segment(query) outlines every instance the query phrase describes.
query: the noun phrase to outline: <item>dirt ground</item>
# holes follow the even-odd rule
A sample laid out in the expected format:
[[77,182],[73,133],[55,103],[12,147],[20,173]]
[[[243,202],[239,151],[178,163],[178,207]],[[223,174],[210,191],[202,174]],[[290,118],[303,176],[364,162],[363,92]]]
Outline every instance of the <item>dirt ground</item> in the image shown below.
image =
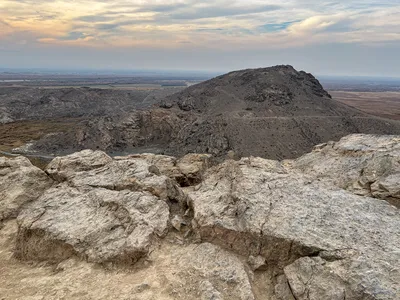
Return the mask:
[[6,223],[4,228],[0,232],[0,300],[15,300],[20,299],[29,300],[78,299],[82,300],[91,299],[122,299],[127,300],[146,299],[184,299],[177,297],[172,288],[167,283],[167,277],[174,277],[173,265],[169,265],[168,256],[159,255],[156,262],[149,262],[149,267],[141,269],[109,270],[74,259],[68,260],[58,265],[50,265],[35,263],[22,262],[15,259],[12,253],[17,227],[15,220]]
[[[198,281],[203,279],[195,269],[185,269],[179,260],[194,250],[195,245],[182,245],[174,235],[168,236],[150,255],[146,260],[131,268],[102,267],[84,262],[76,258],[69,259],[57,265],[51,265],[44,263],[19,261],[13,257],[13,249],[17,232],[17,225],[16,220],[11,220],[0,226],[0,300],[107,300],[111,299],[122,300],[170,300],[175,299],[196,300],[201,298]],[[256,272],[253,276],[253,291],[257,299],[276,299],[272,295],[274,289],[271,281],[272,275],[268,272]],[[203,268],[199,264],[198,271]]]
[[37,140],[47,134],[59,132],[63,132],[72,131],[77,129],[79,125],[79,119],[62,119],[60,120],[49,120],[27,121],[21,121],[10,123],[0,125],[0,151],[10,152],[13,149],[21,146],[33,140]]
[[400,120],[400,92],[358,92],[336,91],[329,91],[333,98],[338,101],[368,113],[378,116],[391,119]]

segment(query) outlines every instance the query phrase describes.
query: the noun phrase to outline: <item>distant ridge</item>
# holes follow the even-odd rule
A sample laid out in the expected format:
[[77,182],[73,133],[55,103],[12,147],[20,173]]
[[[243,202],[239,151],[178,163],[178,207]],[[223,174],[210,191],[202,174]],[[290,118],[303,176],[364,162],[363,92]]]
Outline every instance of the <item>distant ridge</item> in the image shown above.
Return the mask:
[[314,145],[337,139],[352,133],[389,134],[400,134],[400,122],[375,117],[333,100],[314,76],[303,71],[298,72],[291,66],[283,66],[235,71],[189,87],[175,94],[164,98],[150,109],[127,111],[117,116],[105,116],[89,119],[79,131],[68,135],[53,135],[39,141],[31,149],[43,152],[57,153],[61,150],[69,152],[87,148],[104,150],[113,153],[155,152],[179,156],[189,153],[210,153],[217,157],[223,158],[231,151],[237,156],[257,156],[275,159],[293,158],[310,151]]

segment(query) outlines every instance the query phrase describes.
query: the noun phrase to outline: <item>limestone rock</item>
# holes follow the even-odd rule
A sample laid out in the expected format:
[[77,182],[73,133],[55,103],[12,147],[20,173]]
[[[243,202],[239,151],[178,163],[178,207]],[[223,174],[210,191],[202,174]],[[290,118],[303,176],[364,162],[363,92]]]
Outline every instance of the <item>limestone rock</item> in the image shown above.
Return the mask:
[[22,259],[35,260],[60,261],[76,255],[91,262],[104,263],[110,262],[131,264],[147,254],[158,238],[166,234],[169,216],[169,209],[167,204],[158,198],[146,192],[133,192],[128,190],[118,191],[113,191],[102,188],[76,188],[62,184],[46,191],[44,195],[22,212],[18,218],[19,229],[16,248],[16,256]]
[[[348,260],[354,262],[342,265],[343,272],[350,274],[359,274],[342,279],[347,289],[353,290],[352,279],[364,284],[357,293],[363,295],[378,295],[386,294],[387,298],[376,297],[371,299],[394,299],[398,296],[399,268],[395,267],[400,257],[398,246],[400,242],[399,228],[400,224],[400,215],[397,209],[384,201],[358,196],[334,186],[328,182],[310,181],[310,177],[302,175],[274,161],[270,161],[259,158],[245,158],[238,162],[228,161],[207,171],[204,182],[189,194],[194,212],[194,227],[204,241],[208,241],[246,256],[263,256],[268,264],[279,271],[302,257],[313,257],[349,248],[353,254]],[[359,264],[355,253],[366,260],[368,265]],[[344,259],[339,255],[330,254],[329,258],[335,260]],[[362,280],[362,274],[368,274],[368,279]],[[360,299],[355,296],[345,299]]]
[[204,154],[188,154],[178,160],[177,165],[181,175],[175,176],[175,179],[179,182],[181,186],[190,186],[195,185],[201,182],[203,178],[202,177],[204,173],[212,164],[211,160],[212,156]]
[[348,190],[360,195],[370,196],[386,200],[399,207],[400,207],[400,139],[398,136],[383,136],[359,134],[355,134],[343,138],[337,143],[332,142],[315,147],[314,151],[294,161],[293,167],[305,173],[314,179],[319,179],[328,180],[340,187]]
[[188,154],[179,159],[170,156],[149,154],[140,154],[136,155],[132,155],[123,157],[116,157],[115,159],[119,161],[132,159],[145,161],[153,168],[153,172],[159,173],[176,180],[182,187],[196,185],[202,181],[202,176],[207,169],[213,164],[211,155],[205,154]]
[[237,257],[217,246],[207,243],[189,246],[186,250],[186,254],[175,257],[174,262],[179,270],[179,275],[187,279],[187,284],[196,286],[201,295],[201,299],[222,299],[253,300],[254,298],[249,277],[244,265]]
[[[98,187],[114,190],[121,190],[128,189],[134,191],[147,191],[165,200],[170,199],[185,202],[185,197],[182,192],[178,189],[174,180],[164,175],[156,174],[152,170],[153,164],[149,163],[147,157],[133,156],[123,158],[121,157],[116,160],[114,160],[103,152],[98,151],[85,150],[74,154],[54,159],[49,165],[46,170],[52,177],[62,181],[67,181],[70,186],[79,187],[83,186]],[[163,159],[156,156],[156,160],[164,161]]]
[[28,159],[21,156],[13,158],[0,157],[0,222],[4,219],[12,218],[17,216],[22,206],[37,199],[44,191],[52,185],[52,181],[43,171],[38,168],[33,166]]
[[18,231],[15,253],[18,258],[58,262],[76,256],[93,263],[130,265],[143,258],[137,281],[125,293],[145,299],[228,299],[315,300],[319,299],[376,300],[400,300],[400,250],[400,211],[384,199],[394,203],[399,196],[399,137],[354,135],[340,141],[317,146],[313,152],[298,159],[281,162],[252,157],[226,161],[214,167],[209,156],[194,154],[178,159],[173,157],[148,154],[134,155],[113,159],[101,152],[86,151],[55,159],[46,170],[59,184],[46,189],[37,200],[25,205],[18,218]]
[[112,162],[112,158],[108,156],[108,155],[101,151],[84,150],[67,156],[61,157],[57,157],[50,162],[46,168],[46,172],[52,177],[56,180],[63,181],[74,176],[76,172],[88,171],[96,169],[102,167],[111,162]]

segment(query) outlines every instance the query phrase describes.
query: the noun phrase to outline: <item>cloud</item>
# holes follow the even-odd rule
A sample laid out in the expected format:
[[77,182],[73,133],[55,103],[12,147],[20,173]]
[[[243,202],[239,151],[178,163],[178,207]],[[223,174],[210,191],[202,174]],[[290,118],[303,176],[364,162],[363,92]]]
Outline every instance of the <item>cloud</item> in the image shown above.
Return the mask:
[[245,15],[259,13],[268,12],[278,10],[282,7],[275,5],[266,5],[258,6],[260,5],[245,6],[241,6],[225,5],[227,6],[219,5],[207,5],[209,6],[193,7],[187,7],[184,9],[175,11],[169,15],[172,19],[196,20],[197,19],[207,19],[221,17],[227,17],[241,15]]
[[140,47],[144,45],[154,49],[189,47],[230,50],[233,46],[242,49],[267,49],[286,48],[322,44],[329,42],[366,44],[377,43],[392,43],[400,40],[400,3],[396,0],[334,0],[330,1],[304,0],[288,0],[279,2],[255,0],[169,0],[161,1],[123,0],[83,0],[78,3],[65,0],[1,0],[0,5],[0,39],[17,44],[17,40],[13,41],[13,37],[20,33],[30,36],[29,44],[42,44],[79,43],[80,46],[94,47]]
[[66,35],[59,38],[61,40],[75,40],[84,39],[90,36],[82,32],[78,32],[74,31],[75,32],[70,32]]

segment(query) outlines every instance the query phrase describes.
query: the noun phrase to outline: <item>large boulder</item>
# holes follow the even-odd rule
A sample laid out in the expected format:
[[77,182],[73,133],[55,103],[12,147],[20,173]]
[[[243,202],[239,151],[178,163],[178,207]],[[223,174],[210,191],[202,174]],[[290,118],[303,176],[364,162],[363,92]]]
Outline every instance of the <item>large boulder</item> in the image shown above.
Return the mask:
[[144,160],[153,167],[152,169],[177,181],[180,186],[184,187],[196,185],[202,181],[202,177],[204,173],[213,163],[212,156],[208,154],[188,154],[178,159],[170,156],[150,154],[139,154],[114,158],[119,161],[120,160],[134,159],[139,160]]
[[46,170],[59,184],[55,187],[46,191],[37,201],[25,209],[18,218],[19,228],[16,251],[18,258],[57,261],[76,255],[82,257],[91,262],[102,263],[112,262],[121,263],[134,263],[142,257],[146,256],[159,239],[168,232],[170,213],[169,203],[177,203],[177,212],[186,210],[186,196],[178,187],[175,181],[154,171],[146,160],[138,158],[130,158],[114,160],[102,152],[86,150],[67,156],[57,158],[51,162]]
[[[326,182],[314,180],[290,169],[278,162],[255,158],[245,158],[238,162],[228,161],[207,171],[204,182],[189,193],[194,213],[193,226],[203,241],[208,241],[245,256],[262,257],[266,265],[274,268],[279,275],[288,266],[305,257],[321,257],[316,263],[327,268],[323,261],[347,260],[335,272],[342,280],[348,295],[355,294],[347,299],[394,299],[399,296],[400,268],[396,267],[400,258],[398,247],[400,243],[400,215],[398,210],[386,202],[355,195]],[[330,272],[324,270],[316,274],[321,278]],[[328,292],[318,294],[323,298],[312,299],[332,299],[323,297]],[[317,282],[313,282],[318,288],[325,289]],[[289,286],[294,282],[289,276]],[[344,255],[340,250],[349,250]],[[329,278],[324,279],[329,283]]]
[[158,198],[146,192],[114,191],[101,188],[75,188],[62,184],[54,188],[50,189],[27,209],[23,210],[17,220],[19,227],[16,248],[16,256],[22,259],[33,260],[61,261],[74,255],[84,258],[90,262],[103,263],[109,262],[131,264],[147,254],[158,238],[164,236],[167,232],[169,216],[169,209],[167,204]]
[[102,167],[111,162],[112,162],[112,158],[102,151],[84,150],[67,156],[54,158],[47,166],[45,171],[53,178],[58,181],[62,181],[67,180],[72,177],[78,172],[94,170],[98,168]]
[[35,200],[48,188],[52,185],[53,181],[40,169],[32,165],[30,161],[27,158],[20,156],[13,158],[0,157],[0,222],[5,219],[11,218],[15,218],[18,214],[21,208],[26,204]]
[[[48,166],[46,170],[52,177],[62,182],[66,181],[71,186],[76,187],[87,186],[95,188],[104,188],[112,190],[117,190],[147,191],[165,200],[176,200],[183,203],[186,199],[177,186],[176,182],[172,179],[165,175],[161,174],[157,167],[147,155],[137,156],[120,157],[114,160],[104,153],[100,151],[85,150],[74,154],[54,159]],[[163,161],[169,157],[155,156],[154,160],[159,161]]]
[[331,142],[316,146],[312,152],[301,157],[293,162],[293,167],[315,179],[329,180],[334,184],[357,194],[374,197],[386,200],[400,208],[400,138],[397,136],[383,136],[359,134],[355,134],[343,138],[338,142]]

